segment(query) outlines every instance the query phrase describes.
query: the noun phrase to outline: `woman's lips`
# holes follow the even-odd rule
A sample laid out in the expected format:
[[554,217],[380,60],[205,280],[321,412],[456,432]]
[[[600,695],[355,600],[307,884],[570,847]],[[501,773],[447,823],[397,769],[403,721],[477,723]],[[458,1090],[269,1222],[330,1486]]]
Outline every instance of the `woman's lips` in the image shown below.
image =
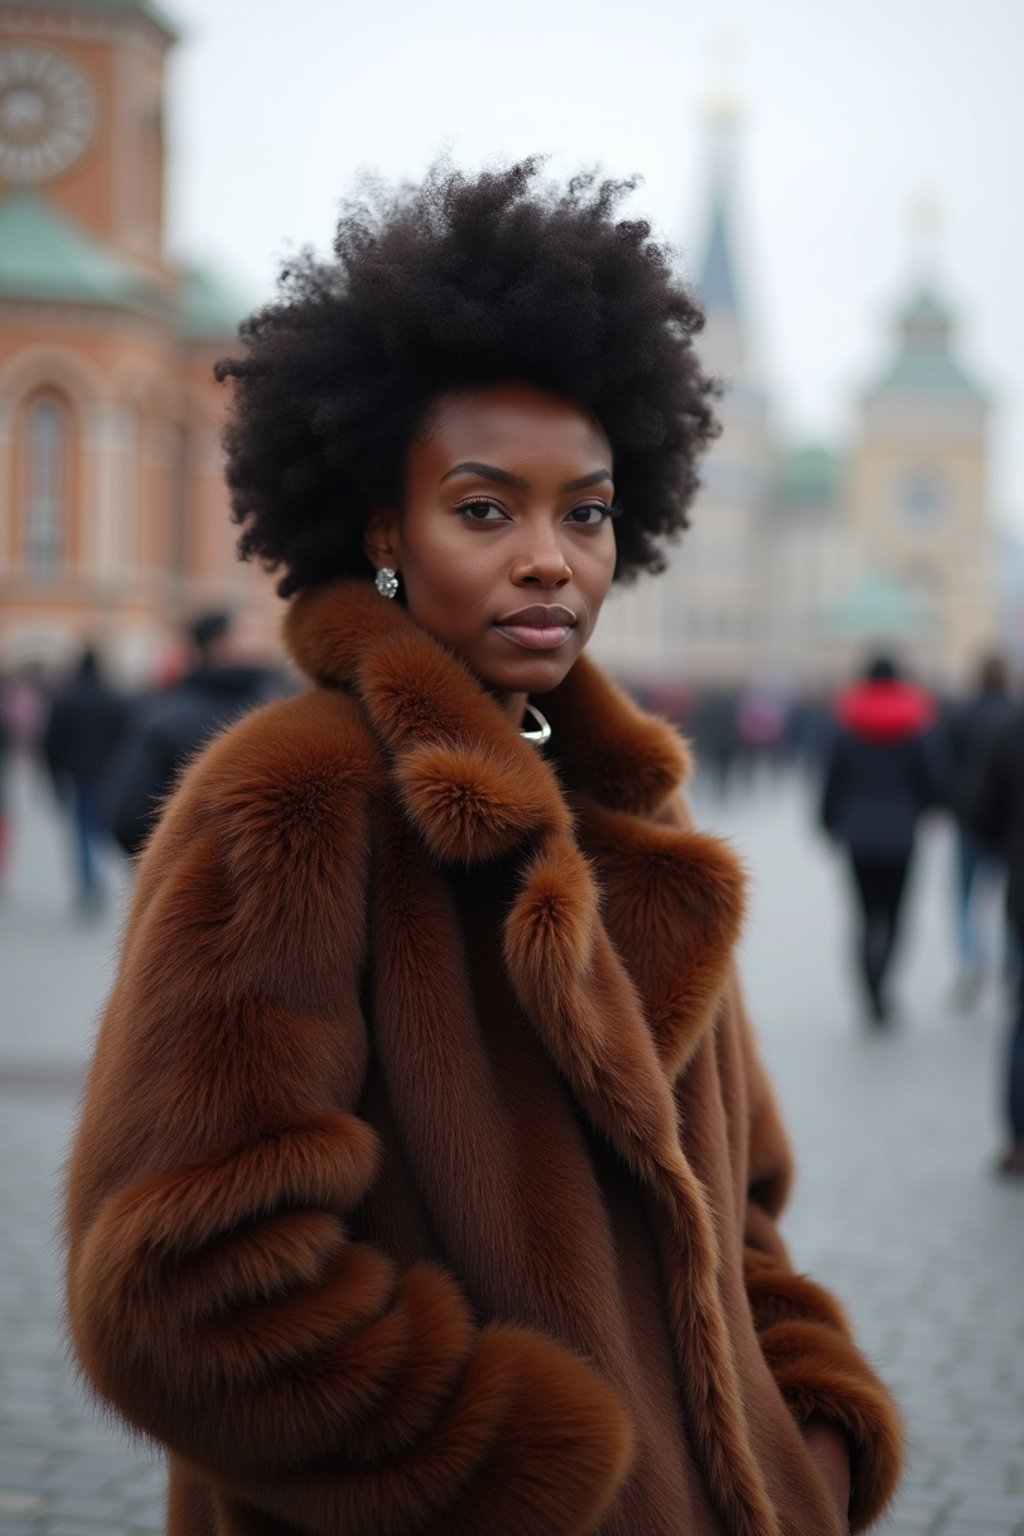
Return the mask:
[[516,644],[525,648],[541,650],[557,649],[567,641],[577,621],[573,611],[556,604],[536,604],[505,616],[494,624],[499,632]]
[[567,625],[546,626],[514,624],[497,624],[496,630],[514,643],[526,648],[541,650],[556,649],[565,644],[571,635],[573,626]]

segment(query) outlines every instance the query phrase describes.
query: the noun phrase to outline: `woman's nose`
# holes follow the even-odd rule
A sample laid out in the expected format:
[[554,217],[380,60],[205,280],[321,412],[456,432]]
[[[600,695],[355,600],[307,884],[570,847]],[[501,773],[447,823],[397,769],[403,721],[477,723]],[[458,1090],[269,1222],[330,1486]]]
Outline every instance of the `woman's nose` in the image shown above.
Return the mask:
[[518,584],[527,585],[531,584],[553,588],[564,586],[573,576],[563,550],[555,537],[544,539],[533,539],[524,548],[516,560],[512,573],[512,579]]

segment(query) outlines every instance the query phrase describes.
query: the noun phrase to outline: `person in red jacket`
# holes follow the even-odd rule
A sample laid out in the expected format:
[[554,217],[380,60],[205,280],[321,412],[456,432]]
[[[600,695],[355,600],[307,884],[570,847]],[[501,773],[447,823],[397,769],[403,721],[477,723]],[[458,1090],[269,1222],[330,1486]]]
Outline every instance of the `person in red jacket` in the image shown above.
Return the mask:
[[882,1024],[890,1015],[885,985],[894,953],[919,817],[939,800],[939,777],[926,734],[936,718],[934,703],[921,688],[900,677],[895,663],[887,657],[878,657],[867,669],[862,679],[840,692],[835,705],[837,728],[826,759],[821,817],[825,830],[848,854],[859,918],[856,954],[858,969],[872,1020]]

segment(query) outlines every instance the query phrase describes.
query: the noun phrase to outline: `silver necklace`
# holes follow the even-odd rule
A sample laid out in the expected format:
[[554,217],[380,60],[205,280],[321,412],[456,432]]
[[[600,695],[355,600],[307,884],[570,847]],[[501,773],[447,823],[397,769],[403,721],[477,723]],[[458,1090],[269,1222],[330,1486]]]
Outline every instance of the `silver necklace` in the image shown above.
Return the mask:
[[534,730],[524,729],[520,731],[521,737],[526,741],[537,746],[544,746],[550,739],[552,732],[549,722],[536,706],[528,702],[525,705],[525,710],[536,722],[538,728]]

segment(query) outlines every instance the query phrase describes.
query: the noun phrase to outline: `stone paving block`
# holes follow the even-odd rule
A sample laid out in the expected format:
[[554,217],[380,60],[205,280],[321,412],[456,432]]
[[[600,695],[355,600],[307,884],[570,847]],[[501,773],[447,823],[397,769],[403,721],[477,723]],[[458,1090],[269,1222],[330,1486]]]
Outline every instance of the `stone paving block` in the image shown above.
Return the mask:
[[936,1527],[935,1536],[1019,1536],[1022,1529],[1021,1523],[1016,1521],[1008,1523],[1000,1521],[995,1522],[979,1521],[972,1517],[964,1521],[957,1519],[942,1524]]
[[1019,1418],[996,1415],[983,1417],[979,1415],[977,1423],[979,1436],[984,1443],[991,1445],[997,1445],[1024,1451],[1024,1414]]
[[0,1488],[0,1519],[6,1523],[7,1519],[24,1518],[43,1510],[45,1501],[38,1491],[14,1486],[5,1482]]
[[904,1517],[921,1512],[935,1514],[948,1512],[956,1501],[956,1495],[942,1487],[921,1487],[907,1481],[901,1490],[895,1512]]
[[65,1515],[45,1519],[38,1525],[38,1536],[93,1536],[105,1531],[108,1536],[122,1529],[122,1521],[117,1513],[113,1512],[97,1520],[78,1515],[70,1518]]
[[964,1459],[946,1469],[941,1476],[942,1487],[960,1491],[986,1491],[996,1494],[1013,1495],[1019,1471],[1013,1461],[1003,1456],[990,1456],[977,1453],[971,1457]]
[[972,1491],[961,1496],[949,1513],[959,1522],[994,1523],[1004,1522],[1011,1525],[1024,1521],[1024,1500],[1019,1496],[1003,1496]]
[[46,1512],[48,1516],[80,1520],[84,1522],[100,1523],[104,1520],[116,1519],[124,1499],[115,1495],[97,1496],[85,1490],[73,1492],[66,1490],[47,1495]]
[[104,1497],[104,1487],[111,1482],[111,1469],[104,1460],[76,1459],[70,1464],[64,1463],[46,1474],[46,1487],[56,1496],[64,1494],[83,1497]]
[[123,1522],[137,1528],[162,1532],[164,1527],[164,1506],[162,1503],[156,1506],[142,1509],[123,1507],[120,1512],[120,1517]]
[[50,1453],[43,1447],[23,1447],[13,1448],[5,1445],[0,1451],[0,1489],[11,1485],[20,1486],[27,1480],[42,1473],[46,1468]]
[[931,1536],[936,1528],[937,1518],[933,1513],[917,1511],[905,1515],[899,1514],[873,1527],[871,1536]]
[[920,1487],[947,1486],[949,1473],[955,1464],[950,1457],[939,1454],[912,1453],[908,1463],[906,1478],[908,1485]]

